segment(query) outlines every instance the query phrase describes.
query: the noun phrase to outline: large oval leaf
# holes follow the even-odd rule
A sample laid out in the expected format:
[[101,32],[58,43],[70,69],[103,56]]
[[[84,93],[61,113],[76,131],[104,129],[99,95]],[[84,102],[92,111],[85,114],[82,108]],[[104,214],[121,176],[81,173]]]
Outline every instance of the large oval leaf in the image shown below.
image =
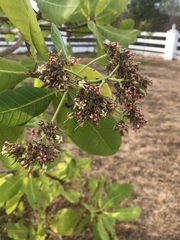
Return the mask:
[[15,142],[23,132],[24,131],[24,127],[19,127],[21,126],[15,127],[5,127],[0,126],[0,149],[2,149],[2,147],[5,141],[11,142]]
[[121,46],[126,47],[131,43],[136,42],[137,37],[139,33],[139,31],[134,29],[130,30],[123,30],[115,28],[109,25],[97,25],[97,27],[99,31],[105,39],[110,40],[112,42],[119,42]]
[[19,63],[15,61],[9,60],[2,58],[0,58],[0,92],[4,90],[12,88],[17,84],[19,83],[24,79],[28,77],[27,72],[27,68],[26,68]]
[[42,113],[48,106],[55,95],[55,93],[49,90],[45,89],[30,87],[21,87],[16,89],[3,91],[0,95],[0,125],[3,126],[10,126],[8,127],[22,125],[26,123],[34,117]]
[[39,0],[38,2],[38,6],[41,12],[50,20],[55,23],[61,24],[67,22],[69,18],[73,13],[79,6],[79,1],[69,0],[60,0],[62,1],[56,0]]
[[104,24],[104,23],[109,24],[116,20],[116,19],[124,9],[128,3],[128,0],[119,0],[121,1],[113,0],[99,0],[97,5],[95,9],[95,19],[97,23]]
[[104,49],[103,41],[105,40],[99,31],[96,25],[93,21],[89,21],[88,23],[88,27],[94,35],[101,49]]
[[36,54],[34,48],[34,46],[40,55],[44,60],[48,60],[48,54],[47,56],[48,49],[46,45],[38,23],[36,19],[36,16],[33,10],[29,1],[30,0],[18,0],[8,1],[0,0],[0,5],[10,21],[12,22],[15,27],[17,27],[22,34],[25,40],[28,44],[29,45],[31,54],[36,61]]
[[62,51],[62,55],[60,55],[64,58],[68,59],[69,54],[68,51],[67,47],[66,47],[61,34],[59,30],[56,26],[56,25],[52,23],[51,26],[51,37],[52,41],[54,44],[57,51],[58,53],[61,49]]
[[[95,125],[94,123],[90,123],[90,122],[84,125],[84,127],[77,127],[77,125],[76,124],[74,128],[70,129],[69,136],[75,144],[82,148],[85,151],[92,154],[103,156],[107,156],[115,154],[118,150],[120,146],[121,142],[121,138],[119,132],[114,130],[113,129],[116,123],[115,119],[111,116],[109,115],[104,119],[100,122],[100,126]],[[68,120],[67,123],[66,127],[68,128]]]
[[98,1],[96,0],[80,0],[80,3],[81,11],[85,17],[86,17],[88,21],[94,17],[94,10],[96,6],[98,3]]

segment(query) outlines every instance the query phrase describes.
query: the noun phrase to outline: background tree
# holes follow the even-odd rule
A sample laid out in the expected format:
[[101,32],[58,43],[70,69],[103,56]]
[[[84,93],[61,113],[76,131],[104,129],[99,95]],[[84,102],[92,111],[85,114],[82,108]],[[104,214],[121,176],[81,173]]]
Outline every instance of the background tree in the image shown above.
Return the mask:
[[161,11],[160,4],[161,4],[161,0],[131,0],[129,4],[126,9],[125,16],[133,19],[135,23],[135,28],[136,28],[142,31],[161,31],[165,23],[169,22],[169,15],[165,12],[167,11]]
[[166,0],[161,0],[161,3],[159,4],[159,8],[161,12],[168,15],[168,21],[164,24],[163,29],[165,31],[169,30],[174,23],[176,24],[176,27],[179,31],[180,29],[180,1],[178,0],[170,0],[172,1]]

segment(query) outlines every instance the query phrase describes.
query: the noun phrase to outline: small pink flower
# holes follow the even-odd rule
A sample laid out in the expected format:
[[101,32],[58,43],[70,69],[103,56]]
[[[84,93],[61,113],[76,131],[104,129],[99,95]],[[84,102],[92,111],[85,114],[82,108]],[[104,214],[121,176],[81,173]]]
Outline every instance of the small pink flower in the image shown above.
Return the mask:
[[126,90],[125,94],[126,92],[126,97],[130,97],[132,95],[132,91],[130,89]]
[[100,90],[101,90],[99,86],[95,86],[94,89],[94,91],[97,93],[95,94],[100,94]]
[[53,56],[52,55],[49,59],[50,64],[54,64],[57,60],[57,58]]
[[96,114],[92,114],[89,116],[91,120],[92,119],[95,123],[98,119],[98,115]]
[[40,154],[37,158],[38,160],[42,161],[46,161],[47,160],[47,156],[45,154],[41,153]]
[[32,136],[37,135],[38,135],[38,130],[37,130],[34,128],[32,128],[31,131],[31,135],[34,135]]
[[76,65],[79,61],[80,60],[74,57],[71,57],[69,61],[68,60],[68,64],[70,64],[72,66]]
[[92,87],[88,84],[84,84],[84,88],[86,92],[90,92],[92,89]]

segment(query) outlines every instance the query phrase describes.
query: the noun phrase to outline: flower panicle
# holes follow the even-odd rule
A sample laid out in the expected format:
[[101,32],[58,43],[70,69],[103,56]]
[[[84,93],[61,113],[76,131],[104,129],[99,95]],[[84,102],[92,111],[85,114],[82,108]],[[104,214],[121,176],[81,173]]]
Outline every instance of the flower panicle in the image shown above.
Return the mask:
[[18,162],[23,169],[29,170],[33,168],[35,166],[39,165],[41,169],[41,171],[45,171],[47,169],[47,165],[51,163],[59,156],[61,152],[61,148],[60,145],[63,141],[63,138],[60,131],[58,127],[53,125],[52,123],[45,123],[41,120],[39,123],[39,129],[31,129],[31,134],[32,136],[37,138],[37,139],[30,142],[24,144],[14,143],[10,143],[7,141],[5,141],[2,150],[2,154],[13,158],[13,160],[12,165],[16,162]]

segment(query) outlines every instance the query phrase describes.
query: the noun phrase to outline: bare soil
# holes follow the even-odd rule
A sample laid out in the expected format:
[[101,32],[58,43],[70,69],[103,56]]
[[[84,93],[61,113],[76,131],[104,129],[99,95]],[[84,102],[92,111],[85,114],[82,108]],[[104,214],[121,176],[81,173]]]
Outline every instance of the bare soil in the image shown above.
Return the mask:
[[[113,156],[105,157],[89,156],[93,158],[94,169],[91,173],[92,176],[98,176],[102,173],[110,181],[112,181],[132,183],[134,188],[134,196],[127,200],[123,205],[130,206],[137,205],[143,210],[141,215],[134,223],[123,223],[117,226],[118,235],[120,240],[180,240],[180,61],[169,61],[157,58],[143,58],[144,63],[149,63],[146,65],[140,64],[140,71],[143,75],[148,77],[153,80],[153,85],[150,89],[146,101],[142,107],[144,113],[148,121],[148,125],[138,132],[131,132],[123,138],[121,149]],[[72,149],[75,155],[88,156],[73,146]],[[90,240],[87,235],[86,239]]]

